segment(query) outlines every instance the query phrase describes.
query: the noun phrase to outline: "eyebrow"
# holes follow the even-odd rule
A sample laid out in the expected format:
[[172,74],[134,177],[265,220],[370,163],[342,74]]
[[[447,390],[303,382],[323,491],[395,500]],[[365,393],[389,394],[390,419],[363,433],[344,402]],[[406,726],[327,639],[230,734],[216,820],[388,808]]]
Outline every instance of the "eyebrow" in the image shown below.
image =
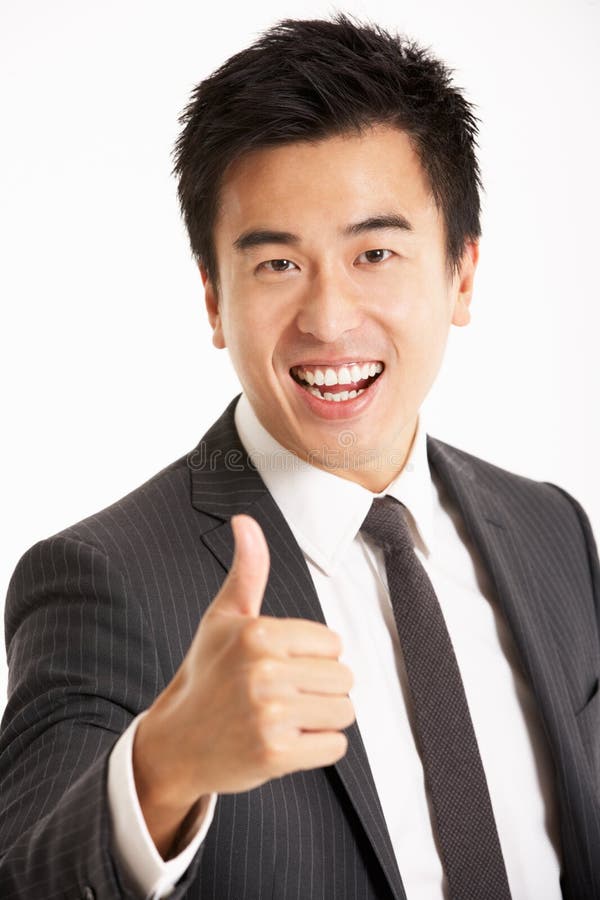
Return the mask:
[[[249,249],[266,244],[278,244],[297,245],[302,242],[300,237],[290,232],[267,229],[253,229],[242,234],[232,243],[235,249],[242,252]],[[375,230],[396,229],[413,233],[414,228],[405,216],[397,213],[372,216],[358,222],[348,225],[342,229],[342,236],[354,236]]]

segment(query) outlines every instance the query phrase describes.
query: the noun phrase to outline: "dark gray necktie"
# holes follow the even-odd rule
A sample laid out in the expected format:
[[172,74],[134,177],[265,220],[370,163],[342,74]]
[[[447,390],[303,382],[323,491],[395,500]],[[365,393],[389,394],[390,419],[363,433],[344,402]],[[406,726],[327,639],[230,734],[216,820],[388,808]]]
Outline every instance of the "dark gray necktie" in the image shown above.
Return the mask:
[[389,495],[374,500],[361,529],[383,548],[390,596],[404,658],[413,705],[417,742],[434,811],[438,843],[452,900],[509,900],[511,895],[486,779],[459,669],[440,605],[428,575],[414,552],[413,542],[402,504]]

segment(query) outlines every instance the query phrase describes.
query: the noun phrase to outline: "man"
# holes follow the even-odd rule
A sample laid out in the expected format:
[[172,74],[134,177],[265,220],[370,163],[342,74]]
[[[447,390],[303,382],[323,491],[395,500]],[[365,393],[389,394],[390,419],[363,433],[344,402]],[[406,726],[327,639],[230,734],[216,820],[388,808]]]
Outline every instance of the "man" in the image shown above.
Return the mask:
[[201,274],[214,345],[228,348],[243,389],[192,452],[113,505],[31,548],[17,565],[7,599],[6,622],[10,685],[1,743],[2,799],[0,885],[2,897],[377,898],[600,898],[600,636],[600,565],[588,518],[579,503],[559,488],[511,474],[427,435],[419,409],[438,373],[450,327],[468,324],[480,231],[475,117],[441,63],[408,41],[339,16],[332,21],[282,21],[195,89],[175,152],[181,205]]

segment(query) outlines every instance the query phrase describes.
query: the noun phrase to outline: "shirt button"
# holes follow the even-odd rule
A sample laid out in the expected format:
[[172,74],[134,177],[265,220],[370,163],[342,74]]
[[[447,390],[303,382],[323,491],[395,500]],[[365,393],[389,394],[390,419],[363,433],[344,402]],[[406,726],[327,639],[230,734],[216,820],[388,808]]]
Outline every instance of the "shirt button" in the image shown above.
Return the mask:
[[86,886],[83,891],[81,900],[95,900],[96,896],[94,890],[90,886]]

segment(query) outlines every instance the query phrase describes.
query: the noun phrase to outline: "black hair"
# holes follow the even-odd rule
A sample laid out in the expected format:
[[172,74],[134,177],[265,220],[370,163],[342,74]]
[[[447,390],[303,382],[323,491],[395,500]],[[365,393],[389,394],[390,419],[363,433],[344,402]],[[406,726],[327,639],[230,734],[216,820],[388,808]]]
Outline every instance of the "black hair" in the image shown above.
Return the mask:
[[479,188],[483,189],[476,155],[477,119],[470,104],[450,79],[454,71],[410,38],[338,13],[330,20],[282,20],[263,33],[252,45],[234,55],[194,88],[189,102],[178,120],[183,127],[174,147],[174,173],[178,178],[178,196],[194,257],[206,268],[209,278],[218,289],[218,271],[213,238],[220,188],[227,166],[248,151],[304,140],[314,141],[387,123],[406,132],[419,160],[436,207],[441,212],[444,225],[447,272],[450,278],[458,270],[467,242],[481,235]]

